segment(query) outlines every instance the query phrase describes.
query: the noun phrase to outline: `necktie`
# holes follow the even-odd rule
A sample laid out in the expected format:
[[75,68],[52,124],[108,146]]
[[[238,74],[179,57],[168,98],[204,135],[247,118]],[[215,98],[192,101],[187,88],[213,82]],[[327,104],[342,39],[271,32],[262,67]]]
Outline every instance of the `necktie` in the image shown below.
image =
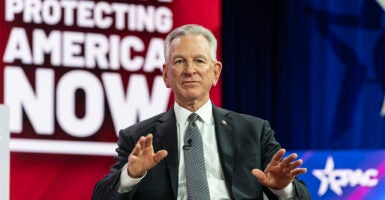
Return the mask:
[[209,200],[210,198],[205,165],[202,137],[200,132],[195,122],[199,117],[196,113],[193,113],[188,117],[189,123],[185,133],[184,140],[185,144],[183,148],[184,150],[185,167],[186,179],[186,185],[188,197],[189,200]]

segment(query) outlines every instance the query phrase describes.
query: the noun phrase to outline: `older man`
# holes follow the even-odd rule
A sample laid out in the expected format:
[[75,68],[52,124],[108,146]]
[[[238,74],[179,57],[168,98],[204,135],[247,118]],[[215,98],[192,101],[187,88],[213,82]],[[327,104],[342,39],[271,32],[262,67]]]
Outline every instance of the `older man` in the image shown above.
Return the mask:
[[216,58],[217,42],[212,33],[204,27],[197,25],[186,25],[177,28],[168,35],[165,42],[165,63],[163,67],[163,78],[166,86],[172,89],[175,100],[173,108],[166,112],[153,117],[120,131],[117,153],[117,163],[111,167],[110,173],[97,183],[94,189],[93,199],[201,199],[263,199],[263,193],[270,199],[312,199],[304,183],[295,177],[300,174],[306,173],[306,168],[299,168],[303,160],[297,159],[296,153],[283,158],[285,151],[274,138],[274,132],[270,127],[267,121],[251,116],[238,113],[217,107],[211,102],[209,93],[211,88],[217,84],[223,66]]

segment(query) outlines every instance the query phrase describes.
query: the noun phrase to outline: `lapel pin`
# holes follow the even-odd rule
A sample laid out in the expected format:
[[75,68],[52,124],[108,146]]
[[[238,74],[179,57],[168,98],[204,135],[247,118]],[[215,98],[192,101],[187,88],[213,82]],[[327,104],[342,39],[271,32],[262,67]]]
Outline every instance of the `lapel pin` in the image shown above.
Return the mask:
[[222,119],[221,124],[225,126],[226,124],[227,126],[227,123],[224,119],[223,121]]

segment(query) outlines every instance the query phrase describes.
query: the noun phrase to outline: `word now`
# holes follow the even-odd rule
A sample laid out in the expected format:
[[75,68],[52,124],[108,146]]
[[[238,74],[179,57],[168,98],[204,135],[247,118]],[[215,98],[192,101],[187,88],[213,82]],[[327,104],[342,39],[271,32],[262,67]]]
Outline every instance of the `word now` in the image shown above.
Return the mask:
[[[122,78],[120,73],[110,72],[102,72],[100,78],[91,72],[83,70],[72,70],[63,74],[58,80],[55,80],[55,73],[54,69],[44,68],[37,68],[34,73],[34,83],[29,80],[21,67],[15,66],[6,66],[4,72],[4,100],[6,104],[10,106],[10,128],[12,133],[21,133],[23,130],[23,111],[24,111],[36,133],[42,135],[53,135],[55,131],[55,117],[60,127],[68,134],[72,136],[81,138],[88,137],[94,134],[99,130],[103,123],[107,105],[110,111],[114,127],[116,131],[129,125],[134,124],[138,120],[142,120],[159,113],[166,111],[170,96],[170,90],[165,86],[161,75],[156,75],[153,80],[148,81],[145,74],[134,74],[130,75],[126,87],[122,84]],[[85,98],[85,107],[84,115],[80,117],[76,115],[76,92],[83,91]],[[149,87],[149,83],[153,82],[152,87]],[[123,88],[127,88],[125,92]]]

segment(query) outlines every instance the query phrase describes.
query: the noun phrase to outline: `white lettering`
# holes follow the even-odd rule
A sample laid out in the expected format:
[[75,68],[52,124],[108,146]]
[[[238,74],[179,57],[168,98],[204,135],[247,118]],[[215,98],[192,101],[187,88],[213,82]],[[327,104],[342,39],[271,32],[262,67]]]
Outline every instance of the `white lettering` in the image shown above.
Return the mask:
[[11,63],[18,59],[22,61],[22,63],[27,64],[31,64],[32,62],[32,56],[26,33],[24,29],[20,28],[13,28],[11,31],[3,58],[3,61],[6,62]]
[[5,3],[5,17],[6,21],[14,21],[15,19],[15,14],[18,14],[22,12],[23,10],[23,1],[21,0],[6,0]]
[[142,5],[138,5],[137,8],[137,29],[138,31],[142,31],[146,30],[149,32],[153,32],[155,31],[155,27],[154,22],[155,22],[154,17],[155,8],[152,6],[148,6],[147,9]]
[[162,65],[165,63],[163,53],[164,44],[162,39],[157,38],[153,38],[150,42],[147,52],[145,63],[143,69],[146,72],[152,72],[156,69],[162,70]]
[[48,1],[40,0],[6,0],[6,12],[5,16],[7,21],[13,21],[19,15],[20,15],[24,23],[29,23],[53,25],[60,23],[62,19],[64,24],[68,26],[77,25],[75,26],[86,28],[95,28],[104,29],[115,28],[118,30],[140,31],[166,33],[172,29],[173,22],[171,10],[167,7],[163,6],[157,7],[123,3],[111,3],[104,1],[95,2],[91,1],[61,0],[52,0]]
[[133,36],[128,36],[124,38],[123,38],[121,42],[121,56],[120,54],[122,67],[128,71],[136,71],[140,69],[142,67],[143,63],[143,57],[137,56],[133,56],[134,52],[134,51],[139,52],[144,51],[144,45],[142,41],[137,37]]
[[94,19],[95,19],[96,26],[103,29],[107,29],[112,26],[113,18],[106,16],[109,15],[112,13],[112,9],[107,2],[99,2],[95,7],[95,15]]
[[172,13],[170,9],[166,7],[162,7],[158,8],[155,19],[156,21],[157,31],[161,33],[167,33],[172,29],[173,23],[172,17],[173,17]]
[[51,65],[56,66],[78,68],[99,68],[105,70],[110,69],[119,70],[121,66],[124,70],[134,72],[143,69],[144,72],[152,72],[158,69],[162,71],[162,66],[164,62],[163,50],[164,46],[163,39],[159,38],[151,38],[147,48],[141,39],[135,36],[126,36],[121,41],[118,35],[112,35],[108,37],[102,34],[92,33],[85,33],[65,31],[63,32],[55,30],[47,33],[42,29],[33,29],[31,47],[25,30],[21,28],[13,28],[10,35],[4,54],[3,61],[8,63],[12,63],[19,59],[24,64],[31,64],[40,65],[47,64],[45,59],[49,56]]
[[[81,138],[91,136],[101,127],[104,117],[104,101],[103,88],[99,80],[95,76],[88,72],[76,70],[72,70],[64,75],[59,81],[57,87],[57,120],[61,127],[70,135]],[[76,96],[75,94],[78,89],[85,93],[85,113],[83,117],[78,117],[75,112],[76,108]]]
[[92,11],[94,6],[94,2],[92,1],[84,1],[80,4],[78,4],[77,14],[78,20],[78,25],[82,27],[85,27],[90,28],[94,27],[94,22],[92,18]]
[[54,132],[54,117],[53,106],[54,104],[52,95],[54,91],[54,74],[52,69],[37,69],[35,77],[35,89],[32,88],[26,76],[21,67],[13,66],[6,66],[4,70],[4,78],[5,80],[4,89],[5,104],[9,105],[12,114],[10,116],[10,128],[12,132],[19,133],[22,131],[23,117],[22,110],[24,110],[32,125],[35,131],[43,135],[52,135]]
[[109,65],[107,58],[109,48],[108,43],[108,39],[104,36],[100,34],[96,34],[90,33],[86,35],[85,48],[85,64],[88,68],[92,68],[98,65],[100,69],[108,69],[108,65]]
[[120,75],[116,73],[103,73],[102,78],[105,90],[115,129],[117,131],[125,127],[133,124],[137,122],[137,120],[142,120],[159,113],[164,112],[167,108],[170,94],[170,90],[165,87],[161,76],[155,77],[152,89],[151,95],[150,95],[147,81],[144,75],[131,75],[126,92],[124,92],[124,89]]
[[50,59],[52,65],[57,66],[61,63],[61,50],[60,39],[61,35],[59,31],[52,31],[47,37],[44,31],[40,29],[35,29],[33,35],[33,58],[34,64],[36,64],[40,65],[44,64],[44,59],[45,53],[51,55]]
[[73,26],[75,22],[74,21],[75,19],[74,14],[75,10],[77,7],[77,2],[75,1],[62,1],[61,4],[64,10],[64,24],[68,26]]
[[58,23],[61,19],[61,8],[59,4],[54,0],[50,0],[52,1],[45,1],[42,8],[42,18],[43,18],[45,23],[49,25],[54,25]]
[[[7,64],[4,68],[4,103],[11,106],[11,131],[15,133],[22,133],[25,120],[29,120],[37,135],[54,135],[56,121],[62,130],[71,136],[79,138],[89,137],[97,132],[103,124],[107,100],[113,123],[116,131],[166,110],[169,102],[170,90],[164,86],[163,80],[161,75],[150,74],[151,80],[144,73],[151,73],[162,70],[164,59],[163,55],[164,43],[162,38],[141,36],[139,32],[160,33],[165,34],[173,28],[173,13],[168,7],[99,1],[57,0],[5,0],[5,20],[9,22],[15,21],[19,24],[23,24],[27,28],[14,27],[10,30],[7,43],[4,50],[3,62]],[[130,35],[116,35],[105,33],[106,29],[117,32],[111,29],[123,30]],[[128,81],[122,82],[122,70],[142,73],[140,74],[128,74]],[[81,70],[57,69],[61,67],[76,68],[88,68]],[[119,73],[103,72],[105,70],[119,70]],[[94,73],[87,70],[95,68],[101,69]],[[69,31],[67,26],[75,27],[76,31]],[[42,24],[38,28],[32,24]],[[85,30],[92,28],[92,33]],[[35,69],[39,64],[42,68]],[[61,72],[55,75],[55,70]],[[60,30],[55,29],[60,26]]]
[[370,169],[366,170],[363,176],[364,177],[362,182],[361,183],[362,186],[371,187],[373,187],[377,185],[379,180],[375,177],[378,177],[379,173],[380,172],[376,169]]
[[41,24],[42,23],[42,19],[40,13],[41,7],[41,3],[40,1],[30,0],[25,0],[24,4],[23,21],[27,23],[31,23],[32,22],[37,24]]
[[84,43],[84,33],[76,32],[64,32],[63,35],[64,39],[63,40],[63,62],[64,66],[84,67],[84,56],[83,58],[81,54],[82,52],[81,46],[80,44]]
[[327,191],[329,186],[333,192],[339,196],[343,195],[342,187],[346,187],[349,183],[351,187],[359,185],[366,187],[375,187],[378,183],[378,179],[377,177],[379,173],[377,169],[369,169],[365,171],[361,169],[351,170],[353,169],[334,169],[334,162],[333,158],[329,156],[325,165],[325,169],[316,169],[311,172],[316,177],[321,181],[318,193],[319,196],[323,196]]
[[114,70],[118,70],[120,66],[119,55],[120,50],[120,46],[119,41],[120,43],[120,37],[116,35],[111,35],[109,38],[110,43],[109,54],[109,59],[110,69]]
[[126,27],[125,23],[125,17],[130,9],[131,6],[126,4],[118,3],[112,3],[111,8],[114,10],[115,14],[115,28],[118,30],[122,30]]

